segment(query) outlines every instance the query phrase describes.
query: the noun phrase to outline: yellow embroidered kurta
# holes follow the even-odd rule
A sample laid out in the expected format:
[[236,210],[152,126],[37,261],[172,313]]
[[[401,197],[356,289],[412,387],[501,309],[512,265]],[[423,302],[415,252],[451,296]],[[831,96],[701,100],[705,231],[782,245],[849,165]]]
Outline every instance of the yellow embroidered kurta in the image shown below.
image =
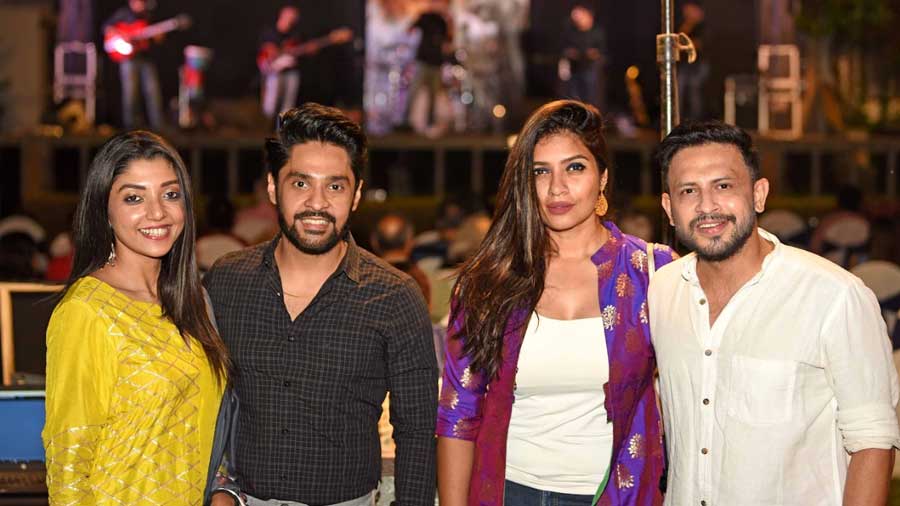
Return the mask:
[[205,485],[215,423],[221,392],[201,346],[194,340],[189,348],[172,323],[163,317],[160,305],[136,301],[94,277],[84,277],[74,284],[54,311],[47,332],[47,414],[43,437],[46,453],[49,496],[52,505],[200,505]]

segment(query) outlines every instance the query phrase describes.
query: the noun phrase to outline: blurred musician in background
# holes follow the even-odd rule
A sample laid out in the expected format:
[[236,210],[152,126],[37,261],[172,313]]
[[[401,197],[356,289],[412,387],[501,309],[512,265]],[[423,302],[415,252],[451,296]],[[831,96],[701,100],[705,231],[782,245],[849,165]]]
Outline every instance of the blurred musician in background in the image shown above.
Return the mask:
[[147,120],[152,129],[159,129],[163,123],[162,99],[156,65],[147,53],[151,46],[162,41],[162,35],[151,38],[136,40],[136,35],[151,22],[152,16],[151,8],[147,0],[128,0],[127,5],[120,8],[103,24],[103,29],[106,51],[114,61],[118,61],[122,93],[122,120],[124,128],[129,129],[136,125],[139,114],[139,86],[142,91]]
[[286,5],[280,8],[275,26],[266,27],[262,34],[259,54],[257,60],[262,76],[262,108],[265,115],[272,120],[279,112],[292,108],[296,103],[300,85],[300,72],[296,57],[281,52],[287,49],[299,46],[300,39],[296,29],[299,21],[300,10],[294,5]]
[[690,37],[697,52],[697,60],[692,63],[681,61],[678,65],[678,83],[682,117],[686,119],[699,120],[706,119],[703,91],[710,72],[709,62],[703,59],[703,42],[705,22],[705,13],[701,5],[695,0],[689,0],[682,5],[681,13],[682,21],[678,28],[679,32],[684,33]]
[[261,37],[260,51],[257,56],[257,64],[263,76],[262,101],[263,113],[272,120],[279,113],[293,107],[297,103],[301,80],[301,76],[298,59],[318,53],[322,49],[331,45],[347,43],[353,41],[353,31],[346,27],[337,28],[320,37],[301,41],[297,28],[300,17],[300,10],[294,5],[285,5],[280,9],[275,26],[266,28]]
[[442,76],[442,65],[447,62],[452,52],[452,36],[448,0],[426,0],[424,10],[410,28],[411,32],[417,34],[420,40],[416,54],[416,74],[410,89],[409,122],[416,132],[431,138],[439,137],[449,129],[451,109],[449,98]]
[[602,68],[605,62],[606,46],[605,35],[596,22],[595,13],[592,8],[584,4],[575,4],[570,13],[570,21],[563,33],[563,58],[562,65],[567,67],[569,71],[560,74],[566,74],[568,79],[563,78],[564,82],[563,94],[567,97],[587,102],[599,108],[601,112],[605,112],[605,81],[603,77]]

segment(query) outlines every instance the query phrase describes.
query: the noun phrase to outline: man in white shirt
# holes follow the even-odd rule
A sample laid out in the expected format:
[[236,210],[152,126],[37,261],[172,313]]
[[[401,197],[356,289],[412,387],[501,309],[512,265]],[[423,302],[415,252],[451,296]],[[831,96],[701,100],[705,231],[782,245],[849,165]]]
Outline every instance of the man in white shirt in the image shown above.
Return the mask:
[[661,144],[658,155],[664,178],[662,203],[679,240],[694,252],[658,270],[649,289],[650,325],[659,366],[661,395],[669,461],[667,505],[731,506],[742,505],[882,505],[886,502],[895,447],[900,447],[900,431],[894,409],[900,389],[884,324],[874,295],[854,276],[818,256],[780,243],[776,237],[756,227],[756,214],[763,212],[770,185],[759,175],[758,158],[749,136],[738,128],[715,122],[679,125]]

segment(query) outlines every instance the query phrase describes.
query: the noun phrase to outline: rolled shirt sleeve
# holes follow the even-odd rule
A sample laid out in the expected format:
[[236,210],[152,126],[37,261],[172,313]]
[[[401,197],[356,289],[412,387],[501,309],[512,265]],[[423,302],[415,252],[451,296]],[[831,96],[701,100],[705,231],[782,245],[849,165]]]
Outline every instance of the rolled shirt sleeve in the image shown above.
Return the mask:
[[891,344],[874,294],[855,278],[853,283],[837,293],[826,313],[820,341],[826,358],[826,374],[837,400],[837,423],[842,435],[845,449],[851,453],[866,449],[881,449],[900,448],[900,428],[895,410],[900,396],[900,385],[892,356]]

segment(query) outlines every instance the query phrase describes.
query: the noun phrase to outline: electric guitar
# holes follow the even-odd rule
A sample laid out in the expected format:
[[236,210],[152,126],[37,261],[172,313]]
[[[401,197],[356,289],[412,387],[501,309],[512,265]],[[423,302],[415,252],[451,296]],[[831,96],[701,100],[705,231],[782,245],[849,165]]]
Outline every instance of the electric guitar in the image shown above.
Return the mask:
[[111,26],[104,37],[104,49],[113,61],[118,63],[130,59],[136,54],[147,49],[149,45],[149,39],[172,31],[187,29],[192,23],[191,18],[184,13],[173,18],[149,25],[146,20],[138,20],[128,23],[117,23]]
[[292,45],[284,44],[280,47],[273,43],[263,44],[257,56],[257,66],[263,74],[273,74],[294,66],[298,58],[316,53],[321,49],[328,46],[343,44],[353,40],[353,31],[349,28],[343,27],[333,30],[324,36],[312,39],[302,43]]

